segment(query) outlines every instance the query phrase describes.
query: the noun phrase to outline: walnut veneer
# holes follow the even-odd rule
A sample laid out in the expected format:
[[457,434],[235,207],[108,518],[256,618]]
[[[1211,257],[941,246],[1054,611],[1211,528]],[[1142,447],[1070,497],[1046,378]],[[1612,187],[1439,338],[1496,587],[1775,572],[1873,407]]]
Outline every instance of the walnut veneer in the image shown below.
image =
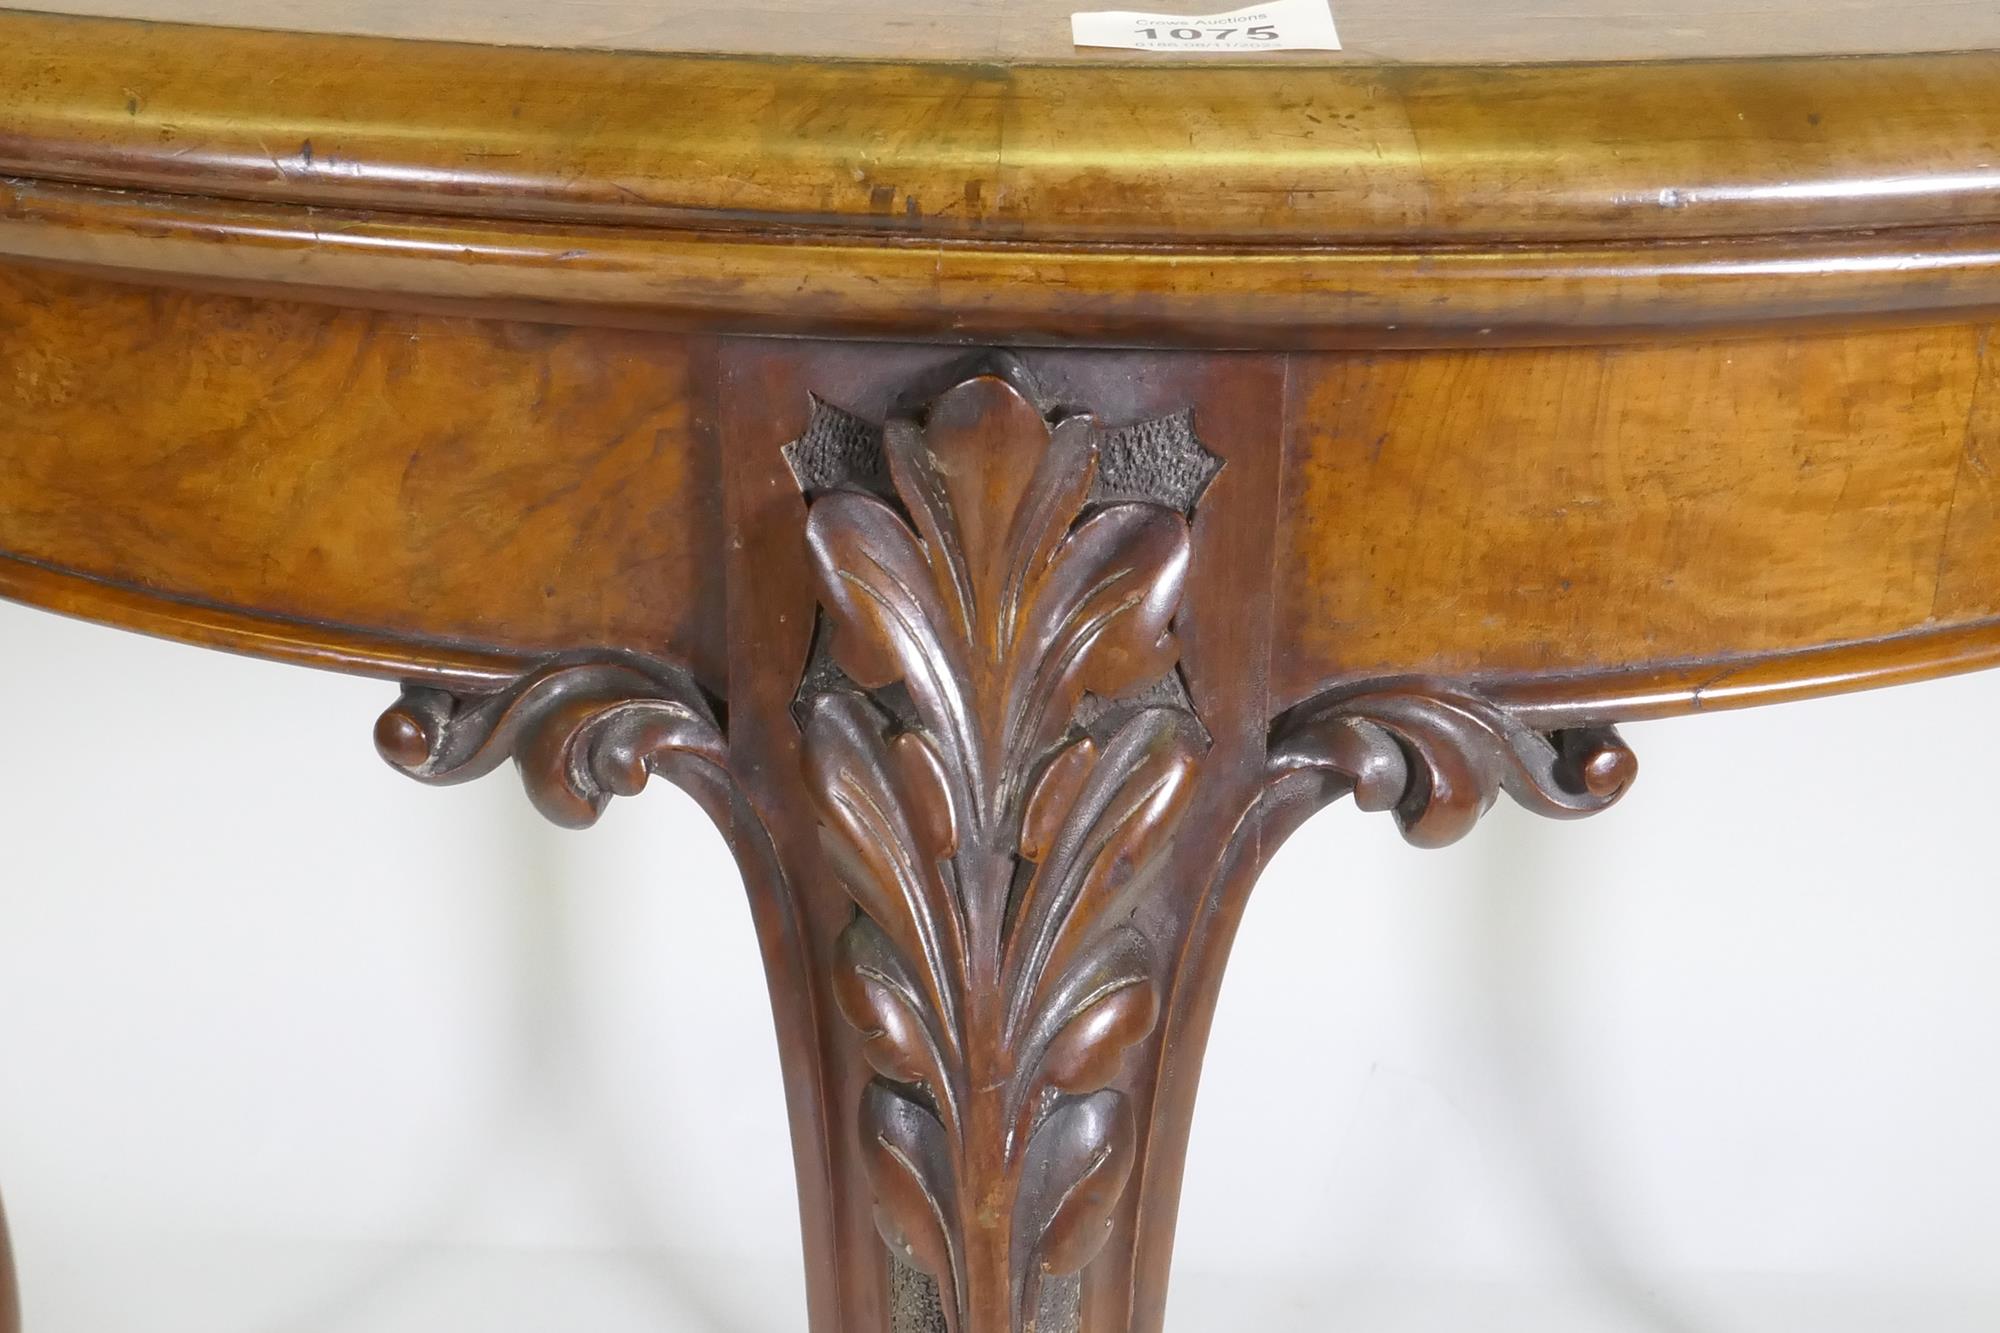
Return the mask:
[[[1313,809],[1349,794],[1427,847],[1462,837],[1501,793],[1558,818],[1619,800],[1637,771],[1615,723],[1915,679],[2000,663],[2000,168],[2000,24],[1987,4],[1776,3],[1746,17],[1694,0],[1636,15],[1590,0],[1517,12],[1461,0],[1341,5],[1351,52],[1204,64],[1068,50],[1057,5],[948,0],[893,15],[819,0],[749,9],[634,0],[510,7],[109,0],[0,14],[0,595],[116,625],[397,683],[374,737],[388,762],[424,782],[465,781],[513,758],[543,814],[578,827],[658,773],[684,786],[725,831],[740,860],[769,976],[790,1106],[815,1333],[1144,1333],[1158,1328],[1198,1063],[1233,929],[1262,864]],[[18,1321],[0,1228],[0,1331]]]

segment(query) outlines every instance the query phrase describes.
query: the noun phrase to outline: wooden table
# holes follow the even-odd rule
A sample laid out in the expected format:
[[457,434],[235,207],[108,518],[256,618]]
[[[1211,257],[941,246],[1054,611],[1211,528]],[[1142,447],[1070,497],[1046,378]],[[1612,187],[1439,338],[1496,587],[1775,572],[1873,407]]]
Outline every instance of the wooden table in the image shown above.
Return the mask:
[[[1637,767],[1613,724],[1917,679],[2000,661],[2000,371],[1986,326],[2000,297],[2000,10],[1982,0],[1776,0],[1744,15],[1722,0],[1545,0],[1525,13],[1471,0],[1339,0],[1344,54],[1175,59],[1069,48],[1065,4],[945,0],[872,12],[834,0],[486,2],[91,0],[0,14],[0,595],[149,633],[401,683],[374,733],[388,762],[427,783],[468,780],[512,757],[544,814],[579,826],[659,772],[690,791],[739,855],[769,975],[794,1131],[811,1319],[817,1333],[1101,1333],[1158,1329],[1198,1063],[1230,939],[1260,866],[1310,811],[1348,794],[1428,847],[1461,837],[1502,792],[1550,816],[1583,816],[1621,797]],[[1784,756],[1717,756],[1717,776],[1751,800]],[[0,1327],[18,1323],[0,1239]],[[273,734],[271,772],[312,761]]]

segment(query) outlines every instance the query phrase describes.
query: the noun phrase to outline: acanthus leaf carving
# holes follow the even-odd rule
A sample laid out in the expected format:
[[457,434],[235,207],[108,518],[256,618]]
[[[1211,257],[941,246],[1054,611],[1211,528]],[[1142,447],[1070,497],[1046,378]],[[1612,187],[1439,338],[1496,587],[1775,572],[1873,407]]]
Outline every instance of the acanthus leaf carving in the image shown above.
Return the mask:
[[858,909],[841,942],[837,995],[876,1075],[859,1113],[881,1234],[894,1252],[935,1279],[950,1328],[1022,1327],[1046,1302],[1042,1284],[1079,1272],[1102,1244],[1137,1154],[1133,1112],[1116,1083],[1126,1051],[1151,1035],[1161,1007],[1161,959],[1133,918],[1138,898],[1170,845],[1209,741],[1178,688],[1174,632],[1191,549],[1186,509],[1216,468],[1184,417],[1144,438],[1156,449],[1179,449],[1182,506],[1133,494],[1093,495],[1104,432],[1082,415],[1051,421],[1008,381],[989,374],[959,384],[917,420],[891,420],[881,435],[888,487],[842,483],[807,443],[854,419],[815,401],[815,425],[786,451],[808,496],[807,543],[822,610],[822,651],[831,669],[810,672],[800,705],[805,770],[828,859]]

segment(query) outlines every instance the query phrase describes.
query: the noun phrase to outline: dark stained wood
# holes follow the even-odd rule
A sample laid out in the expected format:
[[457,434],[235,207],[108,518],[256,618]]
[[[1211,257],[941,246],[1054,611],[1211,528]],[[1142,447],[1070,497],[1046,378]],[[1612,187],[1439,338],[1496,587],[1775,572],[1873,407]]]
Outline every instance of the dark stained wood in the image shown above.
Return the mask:
[[[1233,411],[1261,399],[1266,414],[1278,401],[1275,378],[1240,379],[1202,358],[1177,358],[1164,365],[1133,356],[1002,360],[950,352],[739,344],[727,355],[722,417],[736,519],[748,537],[739,566],[757,593],[736,603],[740,651],[730,689],[732,766],[798,859],[791,881],[813,902],[804,911],[820,938],[822,1047],[810,1057],[824,1069],[830,1116],[824,1135],[835,1180],[834,1245],[845,1260],[839,1277],[842,1328],[887,1328],[891,1309],[923,1294],[910,1268],[893,1266],[879,1234],[861,1124],[876,1074],[858,1030],[843,1015],[835,980],[844,973],[839,944],[856,919],[855,896],[832,874],[815,825],[810,744],[795,708],[801,681],[827,683],[814,652],[817,592],[805,531],[811,498],[830,474],[806,461],[839,452],[819,446],[793,448],[796,473],[773,444],[818,439],[810,393],[875,428],[896,417],[924,418],[924,405],[967,376],[1001,367],[1035,388],[1034,401],[1090,410],[1101,424],[1115,428],[1195,411],[1195,433],[1207,442],[1203,419],[1219,418],[1217,437],[1230,443],[1265,438],[1267,421]],[[1098,1257],[1084,1268],[1079,1307],[1090,1328],[1119,1329],[1129,1321],[1137,1192],[1130,1182],[1148,1176],[1151,1071],[1158,1051],[1145,1044],[1105,1085],[1136,1108],[1130,1175]],[[1232,757],[1210,781],[1194,784],[1171,851],[1153,873],[1160,887],[1196,883],[1210,831],[1229,822],[1218,809],[1247,788]],[[1162,981],[1172,973],[1184,899],[1177,891],[1145,893],[1133,929],[1167,947],[1155,960]],[[928,451],[963,485],[1032,490],[1028,468],[1018,476],[968,467],[973,441],[955,433]],[[973,1149],[972,1165],[1003,1182],[1010,1174],[989,1145]],[[1223,754],[1224,733],[1204,727],[1211,738],[1201,769]],[[1037,440],[1041,429],[1031,413],[1002,415]],[[1044,1282],[1058,1310],[1067,1309],[1071,1288]],[[1003,518],[980,519],[992,542],[1008,535]],[[899,707],[902,685],[864,695]],[[1004,1327],[984,1304],[970,1328]],[[1005,846],[1006,825],[978,836]],[[1231,486],[1226,467],[1208,494]],[[1006,1064],[1008,1047],[995,1046],[988,1055]],[[1239,706],[1231,695],[1221,714],[1232,718]],[[1238,753],[1232,722],[1226,754]],[[801,494],[800,474],[817,479]]]
[[451,785],[483,776],[512,758],[537,809],[557,824],[578,829],[594,823],[612,796],[637,794],[655,774],[666,776],[694,797],[729,842],[743,877],[769,980],[780,1048],[791,1056],[783,1066],[791,1115],[808,1264],[809,1309],[816,1327],[836,1321],[829,1291],[839,1262],[831,1252],[826,1167],[821,1150],[828,1116],[812,1060],[795,1057],[816,1047],[814,963],[773,832],[732,773],[725,740],[710,703],[684,667],[630,653],[551,660],[490,691],[455,694],[429,686],[412,686],[376,721],[375,742],[385,761],[415,779],[433,785]]
[[1195,508],[1185,611],[1176,623],[1188,693],[1210,738],[1200,796],[1184,819],[1176,847],[1171,907],[1154,929],[1177,944],[1156,1042],[1130,1082],[1133,1096],[1149,1109],[1127,1210],[1099,1263],[1127,1279],[1095,1282],[1088,1290],[1087,1329],[1154,1329],[1162,1323],[1182,1173],[1210,1015],[1219,992],[1229,940],[1209,910],[1211,884],[1266,774],[1271,703],[1272,593],[1277,571],[1270,551],[1280,493],[1281,454],[1270,446],[1273,403],[1283,403],[1284,366],[1267,359],[1212,358],[1174,368],[1174,381],[1199,409],[1197,423],[1204,445],[1226,460]]
[[0,1208],[0,1333],[20,1333],[21,1321],[20,1307],[10,1241],[4,1212],[4,1208]]
[[[1073,1278],[1102,1248],[1138,1153],[1131,1103],[1113,1087],[1128,1049],[1149,1036],[1162,1003],[1158,946],[1126,921],[1168,848],[1209,745],[1179,682],[1173,633],[1191,545],[1185,516],[1216,466],[1180,418],[1107,434],[1082,415],[1050,425],[1022,391],[997,374],[964,382],[928,407],[922,421],[898,420],[842,471],[803,465],[818,437],[863,435],[849,418],[828,426],[826,406],[794,447],[794,469],[814,497],[806,523],[822,611],[825,655],[801,697],[806,775],[831,859],[859,910],[840,936],[835,990],[878,1078],[866,1091],[860,1128],[882,1236],[901,1261],[930,1275],[953,1330],[1065,1322],[1078,1297]],[[1112,706],[1084,719],[1085,693]],[[888,496],[849,489],[882,479]],[[910,702],[902,707],[884,691],[900,684]]]
[[431,687],[412,687],[378,719],[374,735],[379,754],[394,767],[427,784],[452,785],[486,775],[508,759],[516,760],[531,800],[546,817],[563,827],[580,828],[593,824],[612,795],[635,795],[655,772],[671,772],[686,786],[724,783],[724,738],[709,704],[687,672],[636,658],[551,662],[472,702]]
[[1464,837],[1504,791],[1533,811],[1553,818],[1575,818],[1599,812],[1622,796],[1637,774],[1637,759],[1610,728],[1588,728],[1545,736],[1485,696],[1441,682],[1398,681],[1329,692],[1281,718],[1274,727],[1270,765],[1274,784],[1308,775],[1342,794],[1351,791],[1361,809],[1393,812],[1407,840],[1420,847],[1443,847]]
[[[863,1186],[853,1114],[868,1073],[855,1036],[828,987],[835,966],[829,946],[843,928],[852,907],[821,869],[817,832],[803,786],[799,728],[791,709],[812,645],[814,602],[803,537],[804,501],[781,449],[805,431],[812,405],[794,365],[775,355],[764,359],[735,348],[717,365],[716,429],[729,530],[736,535],[725,552],[728,640],[732,647],[728,682],[730,767],[745,805],[759,813],[770,832],[790,911],[801,924],[807,965],[789,976],[769,971],[780,1025],[781,1061],[787,1072],[800,1191],[810,1319],[813,1329],[886,1329],[889,1296],[880,1264],[846,1262],[857,1247],[875,1245],[871,1196]],[[799,1087],[811,1089],[810,1102],[801,1102]]]
[[[1049,38],[1053,7],[942,0],[894,12],[825,0],[510,5],[100,0],[121,13],[209,20],[205,28],[0,10],[0,596],[185,641],[401,681],[374,737],[388,763],[426,783],[467,781],[512,758],[542,812],[575,827],[660,773],[696,798],[736,850],[764,957],[786,1079],[814,1333],[1156,1333],[1202,1053],[1233,934],[1260,868],[1312,810],[1348,794],[1426,847],[1463,837],[1500,795],[1565,819],[1622,799],[1638,766],[1611,724],[2000,666],[2000,412],[1990,322],[2000,318],[2000,53],[1897,54],[1932,43],[2000,45],[1990,5],[1783,1],[1726,19],[1718,0],[1666,0],[1637,15],[1585,0],[1507,7],[1452,0],[1347,0],[1348,54],[1209,64],[1077,58]],[[0,1333],[13,1295],[0,1226]]]

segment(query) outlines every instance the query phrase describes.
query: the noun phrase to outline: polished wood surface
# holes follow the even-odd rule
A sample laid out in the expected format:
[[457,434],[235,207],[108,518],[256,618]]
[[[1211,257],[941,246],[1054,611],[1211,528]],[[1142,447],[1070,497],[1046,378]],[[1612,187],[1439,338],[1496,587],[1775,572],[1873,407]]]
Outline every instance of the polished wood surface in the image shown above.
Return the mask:
[[[64,13],[218,25],[496,44],[774,55],[986,61],[1160,60],[1070,44],[1069,13],[1115,7],[1095,0],[935,0],[887,9],[851,0],[767,0],[739,6],[717,6],[690,0],[502,0],[435,0],[419,5],[379,0],[41,0],[22,8]],[[1344,52],[1292,57],[1313,63],[1575,61],[1946,51],[2000,46],[2000,14],[1982,0],[1918,0],[1894,8],[1872,0],[1769,0],[1750,9],[1726,0],[1647,0],[1642,5],[1599,0],[1542,0],[1503,7],[1474,0],[1333,0]],[[1206,14],[1232,8],[1225,0],[1182,1],[1165,12]]]
[[1990,317],[2000,313],[2000,226],[1898,229],[1798,238],[1453,247],[1209,247],[1185,254],[1153,246],[957,245],[918,249],[853,236],[652,231],[355,213],[0,178],[0,255],[193,287],[361,306],[651,329],[1005,342],[1032,345],[1115,344],[1253,349],[1557,345]]
[[1812,641],[1864,641],[1906,630],[1978,623],[2000,614],[2000,524],[1991,454],[2000,447],[2000,395],[1985,325],[1765,341],[1559,350],[1301,357],[1292,362],[1284,564],[1300,574],[1283,588],[1286,655],[1277,665],[1282,700],[1305,698],[1338,668],[1369,676],[1414,668],[1445,675],[1576,673],[1614,665],[1788,651]]
[[1991,344],[2000,298],[2000,24],[1989,5],[1776,4],[1735,16],[1704,0],[1506,10],[1455,0],[1341,6],[1347,53],[1200,65],[1069,52],[1054,6],[939,3],[895,12],[603,3],[497,7],[131,2],[90,17],[0,9],[0,596],[185,641],[400,681],[374,739],[390,765],[429,784],[471,780],[512,759],[542,813],[576,827],[660,774],[691,792],[737,852],[769,978],[787,1082],[814,1333],[1153,1333],[1159,1326],[1200,1059],[1234,928],[1261,867],[1314,809],[1348,795],[1426,848],[1464,837],[1501,794],[1553,818],[1588,816],[1625,796],[1638,766],[1613,724],[2000,666],[2000,411]]
[[[703,678],[720,679],[726,654],[719,584],[706,574],[729,529],[714,496],[722,468],[712,423],[731,406],[716,397],[713,340],[216,297],[18,268],[0,271],[0,404],[0,548],[44,575],[15,594],[110,618],[129,616],[134,592],[211,612],[152,627],[173,635],[292,656],[265,637],[334,626],[321,661],[388,674],[490,679],[550,651],[666,643]],[[1222,365],[1286,383],[1234,407],[1258,437],[1280,442],[1290,482],[1276,509],[1284,565],[1274,696],[1286,707],[1340,679],[1413,671],[1493,681],[1553,674],[1617,680],[1685,660],[1761,662],[1773,677],[1801,652],[1800,673],[1824,676],[1829,654],[1861,660],[1892,635],[1974,632],[2000,619],[2000,515],[1991,474],[2000,411],[1985,325],[1700,344],[1255,358],[1113,358],[1121,367]],[[951,358],[912,349],[896,355],[914,369]],[[769,393],[772,404],[806,402],[806,385]],[[844,406],[887,410],[847,390]]]
[[19,558],[200,603],[252,609],[274,620],[344,624],[384,635],[463,641],[524,656],[580,646],[669,642],[710,674],[721,666],[716,588],[697,573],[724,536],[711,498],[713,460],[694,444],[690,380],[702,377],[700,348],[615,332],[334,311],[312,306],[213,298],[14,270],[0,273],[0,497],[0,547]]
[[2000,220],[2000,173],[1993,162],[2000,54],[1983,52],[1845,60],[1701,60],[1635,65],[1089,67],[790,59],[755,60],[455,45],[64,18],[0,10],[0,85],[10,89],[0,132],[0,173],[324,205],[720,229],[838,227],[868,235],[1095,241],[1322,243],[1702,237]]
[[471,46],[0,12],[0,255],[235,289],[647,328],[997,341],[1262,348],[1546,344],[1711,330],[1970,320],[2000,311],[2000,54],[1986,52],[1845,59],[1700,60],[1624,65],[1086,67],[717,57]]

